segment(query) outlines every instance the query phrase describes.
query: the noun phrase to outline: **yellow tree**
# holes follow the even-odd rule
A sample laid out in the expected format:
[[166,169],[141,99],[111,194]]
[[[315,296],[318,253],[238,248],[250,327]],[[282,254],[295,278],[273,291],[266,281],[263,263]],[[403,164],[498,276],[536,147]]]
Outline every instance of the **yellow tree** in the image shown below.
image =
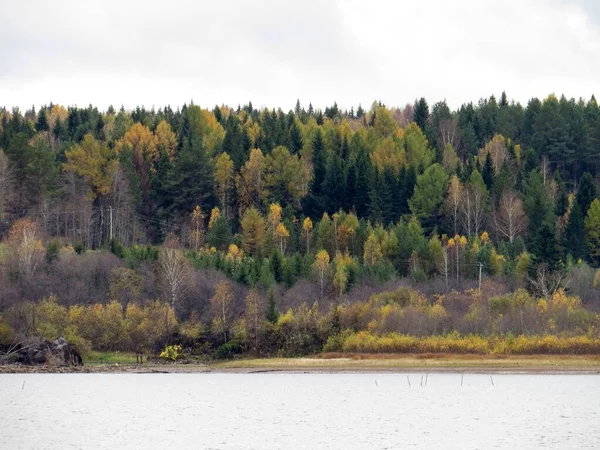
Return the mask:
[[319,276],[320,286],[321,300],[323,299],[323,295],[324,285],[325,276],[329,267],[330,261],[329,253],[325,250],[320,250],[317,254],[315,259],[314,266]]
[[245,252],[252,255],[256,254],[262,247],[264,242],[264,233],[265,223],[263,217],[256,208],[252,207],[247,209],[243,216],[241,221],[242,235],[242,244]]
[[233,162],[227,153],[222,153],[217,159],[215,165],[215,181],[218,195],[226,218],[229,218],[229,203],[228,196],[233,184],[234,174]]
[[189,105],[187,110],[190,126],[196,136],[202,136],[202,143],[208,154],[213,155],[220,149],[226,132],[217,120],[213,113],[196,105]]
[[279,240],[280,242],[280,251],[282,255],[284,255],[288,238],[290,237],[290,233],[289,232],[283,223],[279,223],[276,228],[275,235]]
[[67,162],[63,164],[63,169],[67,172],[72,172],[82,177],[88,185],[90,189],[89,198],[94,199],[107,195],[110,191],[114,171],[118,165],[118,161],[112,158],[111,152],[107,144],[97,140],[90,134],[86,134],[81,144],[77,144],[65,152]]
[[264,182],[265,194],[271,199],[282,202],[286,204],[299,204],[300,199],[303,194],[304,176],[304,172],[303,161],[299,159],[299,155],[291,155],[286,147],[280,146],[274,149],[264,160]]
[[338,253],[335,258],[335,273],[333,278],[333,282],[334,286],[337,290],[339,297],[341,298],[348,284],[348,265],[353,262],[349,256]]
[[306,217],[303,222],[303,233],[305,234],[306,242],[306,254],[309,254],[310,250],[310,237],[312,233],[313,228],[313,224],[310,218]]
[[220,217],[220,211],[218,207],[214,207],[211,211],[211,212],[208,225],[208,229],[211,230],[214,225],[219,217]]
[[273,203],[269,206],[268,221],[269,227],[270,227],[273,238],[275,238],[276,232],[277,227],[281,220],[282,216],[282,210],[281,206],[277,203]]
[[191,218],[191,228],[190,239],[192,248],[197,252],[203,244],[204,238],[204,215],[199,205],[196,205],[192,213]]
[[381,246],[373,231],[371,231],[364,246],[363,260],[370,266],[375,266],[380,260],[382,256]]
[[262,200],[264,193],[264,158],[260,149],[252,149],[250,155],[249,159],[240,170],[240,174],[236,177],[236,184],[238,195],[238,205],[240,215],[243,215],[246,210],[251,207],[261,208]]
[[28,218],[24,218],[16,221],[12,226],[9,235],[9,239],[10,255],[14,262],[16,271],[23,277],[26,282],[31,282],[39,264],[42,259],[44,249],[40,238],[37,224],[32,220]]
[[225,343],[227,343],[232,321],[232,314],[231,307],[233,300],[233,292],[230,283],[224,279],[218,283],[215,289],[215,293],[209,300],[211,307],[215,329],[222,333]]
[[163,119],[157,126],[155,131],[156,143],[158,151],[167,153],[171,162],[175,159],[178,142],[177,140],[177,136],[172,130],[171,126]]
[[458,233],[458,226],[461,209],[461,203],[463,200],[463,186],[459,179],[456,175],[452,175],[449,182],[448,191],[444,207],[444,211],[451,218],[453,225],[455,235]]
[[115,150],[118,154],[127,147],[132,152],[133,160],[137,170],[139,170],[138,165],[144,163],[148,164],[155,163],[159,157],[157,137],[145,126],[138,122],[133,125],[125,134],[122,138],[117,141],[115,145]]

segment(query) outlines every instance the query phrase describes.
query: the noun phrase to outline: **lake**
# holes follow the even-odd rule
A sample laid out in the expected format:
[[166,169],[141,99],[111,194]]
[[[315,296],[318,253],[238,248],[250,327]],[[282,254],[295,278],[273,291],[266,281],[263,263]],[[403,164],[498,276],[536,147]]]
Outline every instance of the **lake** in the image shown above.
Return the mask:
[[430,374],[422,379],[422,374],[290,374],[274,373],[252,374],[20,374],[0,375],[0,449],[357,449],[484,449],[499,448],[522,449],[569,449],[600,448],[600,375],[493,375],[465,374],[461,384],[461,374]]

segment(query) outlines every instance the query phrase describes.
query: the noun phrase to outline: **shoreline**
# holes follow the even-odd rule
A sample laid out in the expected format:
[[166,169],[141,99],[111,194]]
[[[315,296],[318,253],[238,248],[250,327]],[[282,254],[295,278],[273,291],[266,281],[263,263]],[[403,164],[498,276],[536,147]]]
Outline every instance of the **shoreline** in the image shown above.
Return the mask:
[[270,358],[186,363],[104,364],[90,364],[82,366],[44,366],[0,365],[0,374],[47,373],[132,373],[136,374],[167,373],[187,373],[191,374],[212,373],[255,374],[284,373],[296,374],[305,373],[332,374],[373,373],[446,373],[517,374],[600,374],[600,355],[471,355],[449,354],[387,354],[383,355],[363,354],[323,354],[301,358]]

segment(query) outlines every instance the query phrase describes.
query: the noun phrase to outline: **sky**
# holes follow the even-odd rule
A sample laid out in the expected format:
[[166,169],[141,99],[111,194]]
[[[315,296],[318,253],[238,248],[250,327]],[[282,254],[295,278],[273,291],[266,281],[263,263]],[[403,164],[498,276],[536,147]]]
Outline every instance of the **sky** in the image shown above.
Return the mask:
[[402,106],[424,96],[430,104],[445,99],[452,108],[506,91],[509,98],[525,104],[532,97],[545,98],[549,93],[587,99],[600,93],[600,3],[596,0],[367,0],[265,0],[243,1],[169,0],[107,0],[90,2],[78,0],[0,0],[0,106],[26,108],[48,104],[108,107],[175,107],[191,102],[210,108],[219,103],[234,106],[252,101],[255,107],[291,109],[299,98],[302,104],[323,108],[337,102],[342,109],[361,104],[367,108],[376,100],[390,106]]

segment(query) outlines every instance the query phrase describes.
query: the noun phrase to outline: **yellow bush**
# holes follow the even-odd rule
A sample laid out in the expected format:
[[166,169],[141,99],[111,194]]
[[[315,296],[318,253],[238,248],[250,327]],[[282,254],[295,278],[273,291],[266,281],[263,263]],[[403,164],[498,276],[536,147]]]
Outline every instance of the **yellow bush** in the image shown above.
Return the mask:
[[341,347],[344,352],[373,353],[445,353],[470,354],[600,354],[600,339],[587,336],[561,337],[552,335],[536,336],[527,336],[521,335],[516,337],[508,336],[502,337],[469,335],[465,336],[455,333],[444,335],[421,337],[392,333],[377,335],[367,331],[362,331],[347,336]]

